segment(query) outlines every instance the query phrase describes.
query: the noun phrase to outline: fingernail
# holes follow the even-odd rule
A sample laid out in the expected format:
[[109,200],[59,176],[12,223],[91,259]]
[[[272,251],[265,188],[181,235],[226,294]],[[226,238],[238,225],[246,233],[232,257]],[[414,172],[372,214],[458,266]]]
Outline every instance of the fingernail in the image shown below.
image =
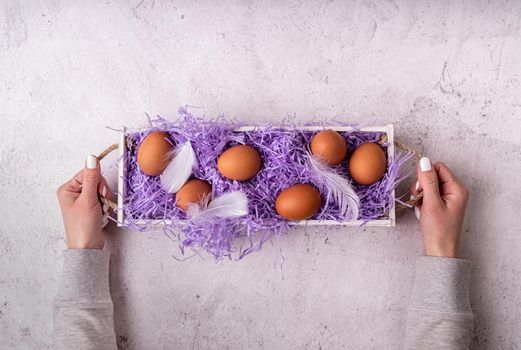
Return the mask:
[[104,203],[102,208],[104,213],[108,212],[109,208],[109,205],[105,203]]
[[420,170],[423,172],[431,171],[432,169],[432,167],[430,159],[428,157],[424,157],[420,159]]
[[415,190],[418,191],[419,189],[419,185],[420,187],[419,181],[416,181]]
[[[418,220],[420,220],[420,209],[419,207],[415,205],[414,208],[415,215]],[[412,195],[411,195],[409,200],[412,201],[416,199],[416,197]]]
[[104,214],[103,216],[102,227],[104,227],[108,224],[109,220],[108,218],[108,214]]
[[106,197],[107,191],[107,190],[106,186],[103,186],[102,191],[103,198],[104,197]]
[[88,155],[86,159],[86,165],[88,169],[95,169],[97,166],[97,158],[93,155]]
[[415,215],[419,222],[420,219],[421,213],[421,212],[419,207],[417,206],[415,206],[414,209]]

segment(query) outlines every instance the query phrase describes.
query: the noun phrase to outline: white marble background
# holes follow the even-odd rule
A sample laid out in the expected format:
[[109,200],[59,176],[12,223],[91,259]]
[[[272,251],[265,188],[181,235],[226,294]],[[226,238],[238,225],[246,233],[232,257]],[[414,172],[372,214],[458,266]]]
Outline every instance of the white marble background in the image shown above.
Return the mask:
[[[521,2],[512,1],[212,1],[176,1],[144,0],[112,1],[27,1],[5,0],[0,2],[0,219],[0,348],[5,349],[43,349],[52,347],[52,301],[58,287],[64,238],[54,189],[82,166],[85,155],[98,152],[118,137],[104,126],[142,126],[145,112],[174,118],[179,105],[201,106],[200,113],[225,115],[254,123],[276,120],[291,114],[298,120],[333,118],[360,123],[395,123],[398,137],[424,151],[434,159],[443,159],[469,184],[472,194],[461,254],[473,262],[471,299],[476,316],[473,349],[519,349],[521,345],[521,226],[519,216],[521,157],[521,45],[520,34]],[[320,233],[305,229],[295,230],[270,247],[239,262],[192,259],[181,264],[171,257],[177,245],[158,234],[144,235],[111,227],[108,248],[112,250],[111,282],[118,342],[122,349],[399,349],[403,338],[404,312],[413,278],[413,261],[422,251],[417,222],[408,212],[393,229],[372,228],[329,230]]]

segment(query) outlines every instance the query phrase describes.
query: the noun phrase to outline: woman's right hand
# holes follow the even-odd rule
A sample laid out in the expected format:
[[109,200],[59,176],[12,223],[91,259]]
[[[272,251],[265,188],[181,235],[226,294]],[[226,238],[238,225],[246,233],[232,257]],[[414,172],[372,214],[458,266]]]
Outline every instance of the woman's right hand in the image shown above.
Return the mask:
[[79,172],[70,180],[65,183],[57,190],[57,194],[60,204],[67,240],[67,245],[69,249],[103,249],[105,242],[105,237],[102,231],[103,226],[107,223],[109,212],[109,207],[105,204],[101,204],[99,197],[104,196],[108,199],[112,200],[112,193],[106,181],[101,175],[101,170],[99,162],[96,157],[91,155],[87,157],[84,168]]
[[465,186],[450,170],[443,162],[432,164],[429,158],[423,157],[418,164],[418,181],[412,187],[411,191],[414,197],[423,191],[423,197],[415,207],[415,213],[420,222],[425,251],[426,256],[448,257],[455,258],[459,253],[459,244],[469,195],[469,191]]

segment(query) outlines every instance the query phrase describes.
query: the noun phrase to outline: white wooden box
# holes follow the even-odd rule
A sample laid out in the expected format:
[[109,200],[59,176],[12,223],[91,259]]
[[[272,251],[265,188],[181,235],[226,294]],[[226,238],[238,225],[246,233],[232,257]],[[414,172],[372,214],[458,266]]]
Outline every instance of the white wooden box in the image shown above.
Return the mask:
[[[125,187],[126,165],[124,156],[127,151],[127,143],[126,136],[127,132],[137,131],[139,130],[131,130],[123,128],[119,144],[118,185],[118,196],[117,200],[118,208],[123,208],[126,190]],[[362,132],[374,132],[385,133],[388,139],[387,156],[389,161],[393,161],[395,157],[394,130],[392,123],[385,126],[376,126],[364,127],[357,129]],[[333,220],[303,220],[296,222],[292,222],[292,224],[302,226],[316,226],[320,225],[329,226],[361,226],[364,222],[360,220],[356,220],[340,222]],[[388,213],[388,217],[365,222],[365,226],[384,226],[388,227],[395,226],[395,191],[393,190],[391,194],[393,200],[393,204]],[[319,131],[326,128],[341,132],[345,132],[354,129],[349,126],[298,126],[297,129],[309,131]],[[134,224],[160,227],[172,221],[168,220],[139,220]],[[126,226],[127,222],[123,210],[117,210],[118,226]],[[262,130],[262,127],[252,126],[245,126],[235,129],[239,132],[244,132],[256,129]]]

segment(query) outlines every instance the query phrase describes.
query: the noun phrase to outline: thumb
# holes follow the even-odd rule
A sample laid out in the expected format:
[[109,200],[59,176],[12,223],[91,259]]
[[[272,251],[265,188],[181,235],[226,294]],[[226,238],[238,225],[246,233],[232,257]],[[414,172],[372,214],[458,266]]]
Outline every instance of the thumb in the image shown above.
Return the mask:
[[442,202],[439,190],[439,186],[438,179],[436,172],[429,158],[424,157],[420,159],[419,163],[418,180],[420,185],[423,190],[423,203],[440,203]]
[[100,168],[99,163],[96,157],[90,154],[86,159],[85,165],[86,165],[83,171],[83,177],[82,188],[80,196],[93,204],[98,203],[98,185],[101,179]]

